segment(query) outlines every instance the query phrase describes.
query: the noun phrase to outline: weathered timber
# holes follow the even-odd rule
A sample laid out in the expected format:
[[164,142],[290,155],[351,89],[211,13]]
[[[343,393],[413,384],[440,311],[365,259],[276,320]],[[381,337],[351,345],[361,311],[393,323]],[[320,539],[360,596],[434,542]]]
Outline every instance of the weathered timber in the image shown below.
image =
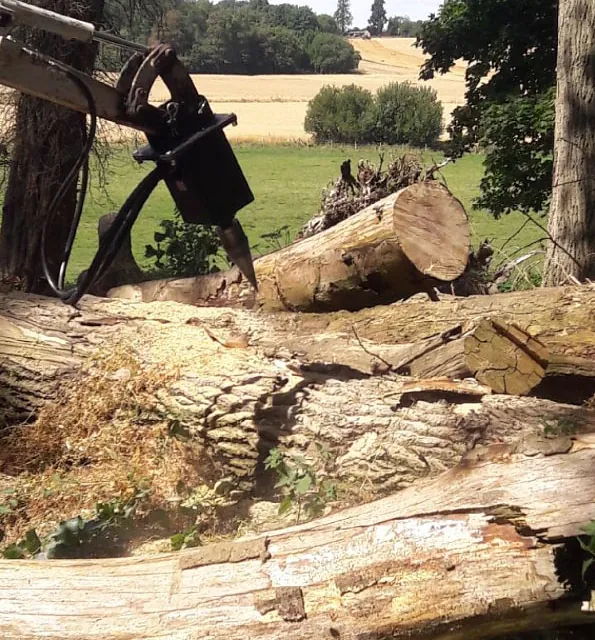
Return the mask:
[[[314,442],[322,444],[333,454],[335,477],[354,486],[372,485],[377,492],[403,488],[419,478],[438,473],[456,464],[467,450],[494,442],[516,442],[526,437],[543,437],[548,423],[555,432],[557,423],[571,424],[575,433],[593,427],[595,410],[532,398],[520,398],[498,395],[472,381],[421,380],[395,375],[374,375],[363,371],[364,362],[375,362],[354,336],[310,332],[309,315],[257,314],[241,310],[197,308],[173,303],[142,303],[85,297],[76,311],[55,300],[15,293],[3,299],[0,321],[0,409],[5,425],[32,418],[48,400],[55,398],[58,385],[71,385],[95,351],[133,350],[143,369],[177,367],[176,379],[160,390],[152,411],[176,421],[202,444],[222,475],[236,478],[239,486],[251,490],[267,489],[266,479],[262,480],[262,463],[272,447],[303,452],[320,464]],[[304,357],[295,354],[290,344],[299,340]],[[335,363],[322,356],[335,347]],[[323,345],[324,353],[316,354],[316,345]],[[592,299],[579,291],[585,304]],[[425,303],[439,309],[443,303]]]
[[513,450],[501,445],[465,459],[462,464],[437,478],[381,500],[331,514],[307,524],[192,550],[153,556],[102,560],[0,561],[0,633],[7,640],[56,640],[193,639],[309,640],[313,638],[419,638],[439,640],[479,640],[513,632],[593,622],[593,615],[583,612],[580,579],[581,557],[574,539],[589,520],[595,518],[595,438],[590,433],[549,452]]
[[466,214],[462,204],[439,182],[422,182],[403,189],[329,229],[255,260],[255,270],[259,285],[257,299],[237,270],[204,277],[164,280],[117,288],[110,291],[109,296],[146,301],[171,300],[199,305],[251,306],[255,304],[269,310],[324,311],[343,309],[354,310],[391,302],[427,290],[432,282],[451,282],[463,273],[468,259],[470,233]]
[[407,346],[401,345],[380,349],[382,361],[398,373],[420,378],[443,377],[458,379],[472,377],[497,393],[525,395],[542,381],[548,365],[549,355],[544,345],[516,326],[486,317],[467,330],[461,325],[439,335]]

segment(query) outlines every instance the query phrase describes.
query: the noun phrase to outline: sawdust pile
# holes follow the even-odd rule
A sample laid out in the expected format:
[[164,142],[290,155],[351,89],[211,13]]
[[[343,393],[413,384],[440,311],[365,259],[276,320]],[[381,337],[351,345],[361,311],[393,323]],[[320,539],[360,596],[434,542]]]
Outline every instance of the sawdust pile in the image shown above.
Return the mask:
[[147,514],[157,507],[162,509],[175,500],[180,481],[191,487],[199,484],[205,471],[205,461],[201,446],[191,439],[180,440],[172,430],[172,424],[155,410],[156,391],[176,378],[176,371],[165,371],[162,367],[142,368],[133,352],[118,351],[96,358],[89,364],[78,382],[62,390],[58,398],[44,406],[34,423],[13,427],[2,439],[3,474],[0,478],[0,493],[11,497],[12,511],[2,515],[1,532],[3,546],[22,538],[27,530],[35,528],[41,536],[54,529],[61,520],[93,512],[97,504],[115,499],[124,503],[141,489],[148,495],[143,508]]

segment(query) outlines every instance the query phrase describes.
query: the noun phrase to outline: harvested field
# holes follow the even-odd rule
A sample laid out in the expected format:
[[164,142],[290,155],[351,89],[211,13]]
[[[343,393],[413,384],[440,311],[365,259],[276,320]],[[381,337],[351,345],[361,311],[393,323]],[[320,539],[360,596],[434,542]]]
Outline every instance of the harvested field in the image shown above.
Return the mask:
[[[207,96],[213,107],[219,113],[237,113],[239,122],[238,127],[226,129],[230,139],[265,142],[309,139],[303,128],[308,103],[324,85],[342,86],[356,84],[374,92],[380,87],[394,81],[427,85],[435,88],[444,107],[445,125],[449,121],[453,108],[464,103],[464,65],[458,64],[452,72],[428,82],[418,81],[419,70],[424,61],[424,54],[414,46],[414,38],[378,38],[370,40],[352,39],[352,43],[362,55],[358,74],[328,75],[313,74],[301,75],[239,76],[233,75],[195,75],[194,80],[200,92]],[[104,130],[111,140],[129,138],[134,132],[120,129],[105,122]],[[168,92],[163,83],[157,82],[151,95],[151,101],[158,103],[168,98]]]

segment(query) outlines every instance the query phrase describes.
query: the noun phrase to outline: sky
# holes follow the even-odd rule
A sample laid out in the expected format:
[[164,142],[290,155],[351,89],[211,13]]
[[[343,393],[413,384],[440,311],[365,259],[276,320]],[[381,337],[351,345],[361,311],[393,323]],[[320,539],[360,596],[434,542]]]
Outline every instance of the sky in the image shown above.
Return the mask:
[[[442,4],[442,0],[385,0],[385,5],[387,16],[389,17],[398,15],[403,16],[408,16],[413,20],[426,19],[432,13],[437,13],[438,7]],[[337,0],[268,0],[272,4],[280,4],[288,1],[292,4],[305,5],[309,5],[317,14],[326,13],[332,15],[336,9]],[[363,28],[367,25],[372,3],[372,0],[351,0],[351,12],[354,18],[353,25]]]

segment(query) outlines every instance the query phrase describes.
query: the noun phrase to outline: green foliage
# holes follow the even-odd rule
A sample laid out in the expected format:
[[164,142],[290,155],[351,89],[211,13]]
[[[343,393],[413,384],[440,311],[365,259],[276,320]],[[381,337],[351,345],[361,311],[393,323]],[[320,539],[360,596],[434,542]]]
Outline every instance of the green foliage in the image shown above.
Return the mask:
[[583,540],[580,536],[578,540],[581,547],[586,553],[589,556],[583,561],[582,570],[582,579],[585,580],[588,571],[595,563],[595,520],[593,520],[584,527],[583,530],[585,532],[587,539]]
[[486,207],[497,215],[517,209],[538,211],[546,206],[551,188],[551,157],[553,150],[552,92],[554,87],[557,49],[557,0],[445,0],[438,15],[433,15],[423,26],[417,42],[430,57],[421,70],[421,79],[432,79],[436,73],[447,73],[459,58],[469,63],[466,73],[466,104],[455,109],[449,131],[453,139],[448,153],[458,158],[480,141],[486,150],[486,176],[481,185],[481,199],[475,204]]
[[413,86],[408,83],[393,83],[379,89],[375,97],[368,91],[356,85],[342,87],[326,86],[310,101],[305,120],[305,130],[313,134],[317,143],[331,142],[362,143],[368,142],[422,146],[435,144],[440,136],[442,125],[442,107],[433,89]]
[[350,0],[338,0],[337,4],[337,8],[334,15],[334,19],[338,26],[341,34],[345,33],[351,24],[353,19],[350,9]]
[[186,530],[175,534],[170,539],[171,547],[172,551],[179,551],[183,549],[200,546],[201,542],[195,525]]
[[434,145],[439,139],[442,129],[442,104],[438,101],[436,91],[428,87],[417,87],[407,82],[403,83],[394,82],[378,90],[375,102],[375,128],[374,141],[387,143],[391,145],[400,144],[406,144],[417,146]]
[[[318,59],[320,73],[348,72],[356,69],[359,60],[352,46],[337,36],[341,31],[334,19],[327,15],[318,16],[309,7],[290,4],[271,5],[266,0],[211,2],[207,0],[156,0],[125,10],[121,4],[109,0],[107,14],[110,26],[124,35],[140,42],[165,41],[174,45],[180,58],[192,73],[266,74],[311,72],[314,68],[308,49],[316,35],[327,35],[332,51]],[[104,52],[103,62],[108,70],[119,70],[123,61],[119,53],[110,48]],[[160,5],[161,11],[156,10],[155,5]],[[138,23],[129,16],[138,17]]]
[[384,29],[387,19],[384,0],[373,0],[371,8],[371,16],[370,14],[368,29],[373,36],[381,35]]
[[[308,518],[317,516],[323,511],[326,504],[330,501],[337,500],[337,491],[335,483],[327,476],[317,474],[312,465],[301,456],[294,455],[290,457],[284,456],[277,448],[273,448],[265,460],[265,468],[275,471],[278,477],[275,487],[281,489],[284,496],[279,506],[279,515],[283,515],[295,505],[297,509],[296,519],[299,523],[302,510]],[[329,464],[332,458],[332,454],[317,444],[318,452],[325,466]]]
[[319,92],[309,103],[305,121],[305,130],[314,134],[316,143],[329,142],[357,142],[362,143],[368,141],[373,125],[372,121],[374,105],[373,96],[369,91],[353,84],[340,88],[333,86],[325,86]]
[[318,73],[350,73],[357,69],[361,56],[353,47],[349,42],[338,36],[328,33],[318,33],[313,39],[308,47],[308,51],[313,69]]
[[148,497],[148,491],[144,489],[137,489],[129,499],[115,498],[106,503],[97,503],[93,518],[86,520],[80,515],[61,522],[55,530],[42,540],[34,529],[27,531],[24,538],[17,543],[9,544],[2,552],[2,556],[6,559],[22,559],[34,556],[43,551],[48,559],[68,557],[77,548],[94,540],[109,529],[120,526],[125,522],[131,520],[140,505]]
[[154,239],[156,246],[146,244],[145,251],[145,257],[155,260],[155,268],[167,276],[187,277],[212,273],[219,270],[214,264],[214,260],[218,253],[221,245],[214,228],[203,225],[185,223],[177,211],[173,220],[163,220],[160,224],[163,232],[155,232]]
[[555,111],[554,106],[555,92],[553,88],[544,94],[523,98],[514,97],[500,103],[493,103],[485,109],[479,133],[480,144],[486,148],[485,174],[480,183],[481,195],[476,202],[477,206],[489,209],[496,217],[517,210],[524,212],[541,211],[548,207],[551,193],[553,164],[554,127]]
[[389,18],[386,29],[387,34],[394,37],[417,37],[421,31],[423,23],[423,21],[413,21],[408,17],[397,16]]

